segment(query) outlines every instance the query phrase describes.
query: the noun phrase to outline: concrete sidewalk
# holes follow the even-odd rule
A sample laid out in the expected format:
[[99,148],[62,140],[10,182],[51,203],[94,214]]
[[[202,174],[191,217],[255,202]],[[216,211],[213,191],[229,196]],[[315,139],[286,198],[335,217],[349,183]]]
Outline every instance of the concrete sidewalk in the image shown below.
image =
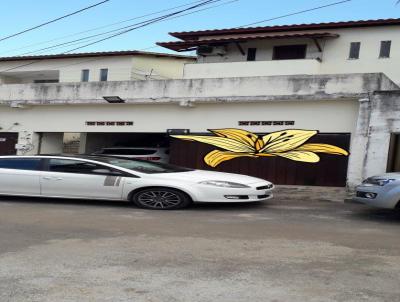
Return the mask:
[[351,199],[352,193],[345,187],[328,187],[312,186],[308,186],[276,185],[274,192],[276,198],[289,200],[293,199],[301,201],[314,200],[324,201],[337,202],[343,203],[346,199]]

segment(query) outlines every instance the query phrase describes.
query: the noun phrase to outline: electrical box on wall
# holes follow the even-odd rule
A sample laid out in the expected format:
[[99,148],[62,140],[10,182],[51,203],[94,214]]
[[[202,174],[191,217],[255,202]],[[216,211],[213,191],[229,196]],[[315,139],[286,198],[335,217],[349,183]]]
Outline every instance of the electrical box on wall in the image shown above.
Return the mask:
[[167,134],[170,135],[185,135],[190,134],[190,129],[167,129]]

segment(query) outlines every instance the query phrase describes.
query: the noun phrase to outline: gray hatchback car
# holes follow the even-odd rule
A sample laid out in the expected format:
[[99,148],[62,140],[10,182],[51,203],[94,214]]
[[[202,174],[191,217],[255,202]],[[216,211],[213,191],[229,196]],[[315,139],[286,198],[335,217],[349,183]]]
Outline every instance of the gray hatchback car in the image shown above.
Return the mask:
[[388,173],[380,175],[370,177],[363,181],[360,185],[356,187],[356,193],[352,200],[353,202],[360,203],[375,207],[393,209],[400,209],[400,172],[395,173]]

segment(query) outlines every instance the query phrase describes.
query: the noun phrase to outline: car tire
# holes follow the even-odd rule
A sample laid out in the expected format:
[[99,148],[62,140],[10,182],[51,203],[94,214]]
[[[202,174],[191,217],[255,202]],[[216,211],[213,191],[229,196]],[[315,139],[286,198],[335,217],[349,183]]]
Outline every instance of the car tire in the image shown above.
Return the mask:
[[132,202],[137,206],[141,208],[149,209],[154,210],[173,210],[185,208],[189,206],[192,202],[191,198],[187,194],[175,189],[170,188],[158,187],[152,187],[135,192],[132,196]]

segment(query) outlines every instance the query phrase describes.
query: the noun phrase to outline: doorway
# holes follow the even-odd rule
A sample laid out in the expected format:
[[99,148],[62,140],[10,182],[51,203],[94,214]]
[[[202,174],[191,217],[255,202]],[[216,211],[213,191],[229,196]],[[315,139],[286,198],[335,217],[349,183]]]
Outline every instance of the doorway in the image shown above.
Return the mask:
[[18,133],[14,133],[4,132],[5,133],[0,133],[0,155],[15,155],[17,151],[16,152],[15,145],[17,144],[18,140]]
[[388,160],[387,168],[387,172],[400,172],[400,134],[398,133],[393,133],[391,136],[389,149]]

